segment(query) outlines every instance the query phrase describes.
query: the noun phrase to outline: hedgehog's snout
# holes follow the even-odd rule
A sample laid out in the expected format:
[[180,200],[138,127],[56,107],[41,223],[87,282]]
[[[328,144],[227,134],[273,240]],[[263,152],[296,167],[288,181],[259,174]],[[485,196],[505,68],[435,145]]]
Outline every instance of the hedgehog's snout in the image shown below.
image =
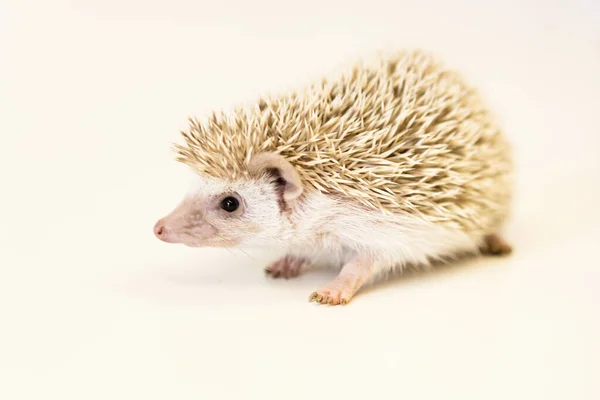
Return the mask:
[[182,231],[175,220],[175,224],[172,220],[169,223],[168,218],[163,218],[156,223],[154,227],[154,233],[157,238],[164,242],[169,243],[181,243],[184,241],[182,235]]
[[170,242],[168,232],[165,226],[165,224],[164,219],[161,219],[155,224],[154,229],[154,233],[157,238],[165,242]]
[[157,237],[160,238],[164,232],[164,227],[161,223],[157,223],[154,228],[154,232]]
[[155,236],[162,241],[168,243],[182,244],[194,247],[198,247],[210,245],[211,241],[218,237],[216,228],[205,220],[204,215],[193,202],[185,201],[179,205],[170,213],[157,221],[154,226],[153,231]]

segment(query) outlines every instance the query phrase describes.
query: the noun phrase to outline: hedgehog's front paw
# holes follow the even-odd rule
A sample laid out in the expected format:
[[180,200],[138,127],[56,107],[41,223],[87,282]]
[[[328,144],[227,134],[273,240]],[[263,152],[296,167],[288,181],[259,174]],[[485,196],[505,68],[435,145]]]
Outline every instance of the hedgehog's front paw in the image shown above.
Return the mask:
[[309,301],[314,301],[318,303],[336,305],[340,304],[345,305],[349,303],[363,284],[371,275],[371,264],[359,260],[355,260],[345,265],[340,273],[332,282],[316,291],[311,294]]
[[346,305],[350,301],[352,297],[352,293],[337,289],[332,289],[325,287],[313,292],[309,298],[309,301],[323,304],[338,305]]
[[338,305],[345,305],[350,302],[354,295],[351,290],[344,290],[344,288],[334,288],[324,287],[312,293],[310,297],[309,296],[309,301],[323,304]]
[[286,256],[279,259],[273,263],[266,267],[265,272],[274,278],[282,277],[287,279],[298,276],[303,268],[305,267],[306,261],[300,258],[290,256]]
[[312,293],[308,300],[323,304],[338,305],[345,305],[350,302],[354,295],[356,290],[354,289],[352,284],[345,279],[338,277],[336,280]]

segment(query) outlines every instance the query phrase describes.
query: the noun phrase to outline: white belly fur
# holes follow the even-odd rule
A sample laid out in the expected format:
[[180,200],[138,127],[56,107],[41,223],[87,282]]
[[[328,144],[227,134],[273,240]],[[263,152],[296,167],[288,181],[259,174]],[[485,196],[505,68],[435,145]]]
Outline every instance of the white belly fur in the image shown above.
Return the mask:
[[449,258],[465,253],[474,253],[478,251],[482,238],[472,237],[465,232],[453,231],[412,216],[402,215],[385,215],[331,200],[324,196],[320,195],[311,197],[302,204],[301,211],[292,217],[295,233],[291,238],[288,252],[293,255],[305,258],[315,266],[323,267],[340,268],[353,257],[358,254],[372,258],[374,262],[374,275],[379,276],[410,265],[421,266],[429,266],[431,261]]

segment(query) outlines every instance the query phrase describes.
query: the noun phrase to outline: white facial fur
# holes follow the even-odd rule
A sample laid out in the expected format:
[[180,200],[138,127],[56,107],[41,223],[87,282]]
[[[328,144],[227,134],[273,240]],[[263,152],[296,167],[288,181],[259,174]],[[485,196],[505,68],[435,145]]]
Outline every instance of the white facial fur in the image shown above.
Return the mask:
[[[281,215],[276,185],[266,177],[232,182],[193,174],[189,190],[180,204],[174,211],[157,223],[164,227],[163,240],[174,243],[182,243],[189,246],[200,247],[204,246],[225,247],[245,246],[258,247],[277,241],[285,224],[285,220]],[[221,202],[225,197],[235,197],[239,203],[239,208],[233,212],[228,212],[222,209]]]

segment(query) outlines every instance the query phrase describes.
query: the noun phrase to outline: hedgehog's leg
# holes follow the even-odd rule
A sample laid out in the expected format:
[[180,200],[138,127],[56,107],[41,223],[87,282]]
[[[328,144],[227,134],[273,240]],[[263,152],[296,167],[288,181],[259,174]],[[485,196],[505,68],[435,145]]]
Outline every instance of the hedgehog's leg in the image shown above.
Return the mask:
[[484,236],[483,245],[481,249],[482,253],[488,255],[493,255],[498,256],[507,255],[512,252],[512,248],[508,242],[503,239],[500,235],[496,234],[493,234]]
[[373,262],[369,260],[357,257],[348,263],[344,265],[338,276],[331,282],[327,285],[312,293],[308,301],[315,301],[322,304],[329,304],[336,305],[340,304],[344,305],[348,303],[362,286],[366,282],[370,279],[373,273]]
[[269,265],[265,268],[265,272],[274,278],[282,277],[287,279],[289,278],[298,276],[302,270],[307,266],[307,261],[303,258],[291,256],[288,255],[281,258]]

